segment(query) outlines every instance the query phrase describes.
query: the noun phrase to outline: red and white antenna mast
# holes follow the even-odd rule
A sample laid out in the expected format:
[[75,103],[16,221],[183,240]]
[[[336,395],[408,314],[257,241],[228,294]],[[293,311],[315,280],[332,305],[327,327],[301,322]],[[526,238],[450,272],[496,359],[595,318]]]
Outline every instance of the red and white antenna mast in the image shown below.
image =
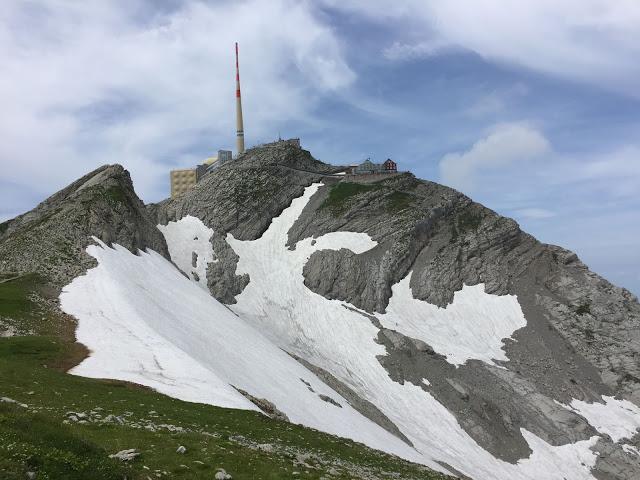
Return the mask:
[[238,42],[235,43],[236,65],[236,117],[237,123],[237,151],[238,155],[244,152],[245,148],[244,143],[244,137],[243,120],[241,99],[240,82],[239,70],[238,51]]

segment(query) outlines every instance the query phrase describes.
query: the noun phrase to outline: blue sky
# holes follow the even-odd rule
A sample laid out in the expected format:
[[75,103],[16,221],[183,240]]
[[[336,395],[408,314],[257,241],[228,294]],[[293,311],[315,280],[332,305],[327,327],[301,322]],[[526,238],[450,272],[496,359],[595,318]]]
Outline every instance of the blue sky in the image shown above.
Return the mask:
[[246,139],[249,146],[283,136],[298,136],[315,157],[331,163],[353,163],[369,156],[378,161],[390,157],[417,176],[451,185],[500,213],[515,218],[525,230],[542,240],[574,250],[591,268],[617,284],[640,294],[640,4],[633,0],[523,0],[516,5],[506,0],[391,1],[337,0],[300,1],[264,0],[203,2],[146,0],[97,2],[7,0],[0,5],[0,98],[3,108],[0,125],[0,220],[20,214],[90,169],[105,163],[120,163],[130,170],[139,194],[148,203],[168,196],[168,169],[195,164],[219,148],[234,147],[233,42],[239,41]]

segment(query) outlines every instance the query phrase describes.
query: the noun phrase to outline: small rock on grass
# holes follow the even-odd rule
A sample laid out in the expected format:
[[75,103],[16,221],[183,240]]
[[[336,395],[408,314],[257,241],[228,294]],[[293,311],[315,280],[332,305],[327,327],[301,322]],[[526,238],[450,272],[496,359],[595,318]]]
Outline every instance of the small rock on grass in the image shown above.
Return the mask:
[[231,480],[232,476],[225,471],[224,469],[220,468],[218,468],[216,474],[214,475],[214,479],[217,480]]
[[28,405],[17,401],[8,397],[0,397],[0,402],[5,403],[11,403],[19,406],[24,408],[28,408]]
[[118,459],[122,461],[130,461],[134,459],[141,454],[135,449],[126,449],[128,450],[123,450],[111,455],[109,455],[109,458],[113,458]]
[[181,445],[177,448],[176,452],[179,454],[184,454],[186,451],[186,447],[185,447]]

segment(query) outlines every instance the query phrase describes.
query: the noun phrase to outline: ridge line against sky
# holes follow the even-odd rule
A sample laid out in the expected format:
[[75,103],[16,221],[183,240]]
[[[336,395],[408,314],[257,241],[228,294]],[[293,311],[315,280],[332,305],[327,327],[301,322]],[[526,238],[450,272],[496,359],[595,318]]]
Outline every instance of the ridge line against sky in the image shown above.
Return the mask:
[[512,217],[539,239],[575,250],[590,267],[615,283],[640,294],[640,113],[640,3],[630,0],[564,0],[523,0],[516,5],[505,0],[392,1],[330,0],[164,1],[145,0],[96,2],[6,0],[0,6],[0,96],[4,109],[0,122],[0,221],[21,213],[91,169],[105,163],[121,163],[130,170],[138,193],[148,203],[168,196],[168,169],[193,165],[220,148],[234,146],[234,105],[233,42],[239,41],[247,146],[283,136],[297,136],[318,159],[334,163],[354,163],[370,155],[375,161],[390,157],[420,177],[451,185],[502,214]]

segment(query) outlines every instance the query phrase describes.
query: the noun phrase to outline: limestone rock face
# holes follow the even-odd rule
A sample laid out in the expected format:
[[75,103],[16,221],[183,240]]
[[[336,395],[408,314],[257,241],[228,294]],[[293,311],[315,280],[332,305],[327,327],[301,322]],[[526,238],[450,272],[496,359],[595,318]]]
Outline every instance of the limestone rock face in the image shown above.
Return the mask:
[[92,266],[95,261],[85,253],[86,246],[93,242],[92,235],[108,244],[118,243],[135,253],[139,249],[150,248],[169,258],[165,241],[148,214],[143,203],[136,195],[128,172],[121,165],[106,165],[91,172],[45,200],[34,209],[0,225],[0,270],[22,273],[36,272],[47,279],[51,285],[59,289]]
[[[377,340],[388,352],[378,359],[396,382],[411,382],[435,397],[452,412],[469,435],[498,458],[514,463],[532,453],[520,430],[527,429],[554,446],[575,442],[599,434],[580,416],[560,406],[573,400],[600,401],[602,395],[617,395],[640,405],[640,306],[633,295],[590,271],[573,252],[541,243],[520,229],[519,224],[486,208],[453,189],[403,173],[367,184],[331,174],[338,170],[313,159],[309,153],[293,146],[276,144],[253,149],[213,173],[185,195],[148,207],[161,224],[193,214],[216,232],[211,240],[220,261],[208,268],[208,284],[213,296],[229,304],[251,279],[234,274],[237,257],[224,241],[227,232],[242,240],[258,239],[272,221],[311,183],[324,182],[289,232],[289,248],[302,239],[336,231],[365,232],[379,244],[367,253],[355,254],[347,249],[315,251],[303,268],[305,286],[328,299],[344,300],[369,314],[372,322],[381,329]],[[528,322],[504,347],[508,360],[499,367],[473,360],[457,368],[426,343],[381,326],[376,317],[386,311],[394,286],[410,272],[413,297],[446,308],[463,285],[484,284],[486,293],[515,295]],[[640,468],[630,458],[620,463],[624,451],[610,441],[600,440],[597,449],[611,454],[599,456],[594,473],[601,478],[631,478],[640,475]]]
[[212,294],[219,300],[226,303],[235,303],[234,296],[240,293],[249,281],[248,277],[235,274],[237,256],[225,241],[226,234],[231,233],[236,239],[249,240],[258,238],[270,225],[272,218],[280,214],[294,198],[300,196],[307,185],[321,179],[323,174],[333,172],[336,168],[315,160],[310,153],[290,144],[278,143],[248,150],[236,160],[228,163],[203,178],[195,187],[176,198],[147,206],[149,214],[160,224],[176,221],[187,215],[195,216],[215,231],[211,240],[219,262],[209,264],[207,281]]

